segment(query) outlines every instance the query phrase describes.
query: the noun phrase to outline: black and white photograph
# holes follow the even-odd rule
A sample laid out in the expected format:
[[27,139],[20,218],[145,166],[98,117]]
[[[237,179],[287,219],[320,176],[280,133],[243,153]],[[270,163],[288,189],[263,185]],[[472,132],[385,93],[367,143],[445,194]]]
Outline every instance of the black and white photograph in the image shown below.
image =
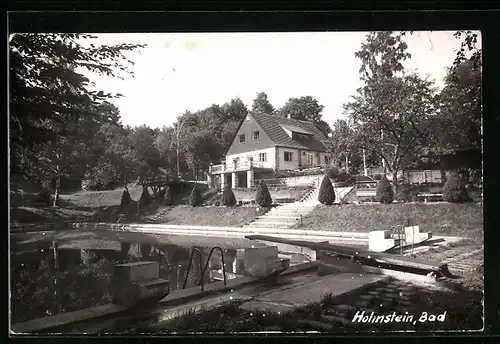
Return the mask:
[[11,335],[72,334],[153,335],[255,333],[326,333],[333,334],[483,332],[484,248],[482,142],[482,46],[480,30],[431,30],[427,31],[381,31],[45,33],[11,32],[8,38],[9,232],[9,321]]

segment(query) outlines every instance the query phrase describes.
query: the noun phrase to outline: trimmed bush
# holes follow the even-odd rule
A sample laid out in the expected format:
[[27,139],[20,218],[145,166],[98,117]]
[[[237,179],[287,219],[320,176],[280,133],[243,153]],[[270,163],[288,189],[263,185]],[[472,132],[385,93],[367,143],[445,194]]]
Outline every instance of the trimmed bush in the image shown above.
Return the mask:
[[394,200],[394,192],[392,187],[389,181],[385,175],[380,179],[380,180],[377,185],[376,194],[376,200],[381,203],[386,204],[391,204]]
[[412,202],[417,200],[417,196],[419,192],[419,188],[415,186],[408,184],[402,184],[398,186],[398,188],[396,198],[398,201],[405,202]]
[[171,187],[167,187],[164,198],[164,204],[168,206],[172,206],[174,202],[173,201],[173,191]]
[[166,193],[166,189],[160,189],[155,195],[155,200],[158,201],[162,201],[164,198]]
[[142,207],[150,205],[152,203],[153,199],[148,190],[146,189],[148,188],[143,188],[143,191],[139,200],[139,206]]
[[465,182],[456,172],[452,172],[446,182],[444,186],[443,193],[443,200],[452,203],[460,203],[472,201],[468,194],[466,188]]
[[49,206],[53,205],[51,204],[52,200],[52,196],[51,191],[47,188],[44,187],[39,193],[36,201],[45,205]]
[[267,186],[263,180],[261,180],[258,185],[257,187],[255,199],[256,203],[262,207],[268,207],[272,205],[272,199]]
[[203,199],[200,191],[198,187],[195,185],[191,193],[189,201],[191,206],[195,207],[197,206],[201,206],[203,203]]
[[223,205],[228,206],[232,206],[236,205],[237,202],[234,194],[230,186],[229,185],[225,187],[223,192],[221,201]]
[[318,199],[319,202],[326,205],[332,205],[335,201],[335,192],[330,179],[328,176],[325,176],[322,182],[319,190]]
[[123,206],[125,206],[129,205],[132,201],[131,197],[128,191],[126,190],[124,190],[122,194],[121,199],[120,205]]

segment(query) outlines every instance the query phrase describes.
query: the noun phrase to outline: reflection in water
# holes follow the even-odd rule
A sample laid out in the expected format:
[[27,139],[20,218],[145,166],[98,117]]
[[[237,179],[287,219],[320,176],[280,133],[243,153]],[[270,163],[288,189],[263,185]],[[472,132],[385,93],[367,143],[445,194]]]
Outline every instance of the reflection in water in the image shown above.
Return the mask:
[[[16,323],[59,313],[59,309],[63,312],[78,310],[111,302],[111,285],[113,266],[118,263],[142,261],[158,261],[160,268],[160,278],[169,280],[172,290],[181,289],[186,278],[191,248],[174,245],[156,245],[125,242],[100,242],[98,247],[87,240],[74,241],[69,245],[58,245],[58,274],[51,245],[47,243],[35,250],[23,252],[19,250],[11,253],[11,263],[12,321]],[[187,288],[199,285],[202,268],[199,258],[195,255],[187,280]],[[221,267],[220,252],[214,251],[209,263],[209,268],[204,277],[204,284],[214,282],[210,271]],[[225,251],[226,268],[229,272],[236,250]],[[203,265],[205,264],[211,248],[199,248],[203,256]]]

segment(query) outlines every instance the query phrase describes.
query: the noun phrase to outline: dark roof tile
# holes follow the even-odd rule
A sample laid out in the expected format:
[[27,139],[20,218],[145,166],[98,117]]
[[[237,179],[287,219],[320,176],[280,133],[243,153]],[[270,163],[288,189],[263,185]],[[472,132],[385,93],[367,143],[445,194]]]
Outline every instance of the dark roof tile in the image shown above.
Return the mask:
[[[322,132],[316,127],[314,123],[300,120],[291,119],[284,117],[259,113],[252,113],[251,115],[269,137],[275,144],[277,146],[283,146],[300,149],[306,149],[318,151],[326,151],[324,144],[322,142],[326,139]],[[289,127],[297,127],[303,131],[306,132],[312,133],[313,136],[311,140],[305,141],[292,139],[285,131],[282,126]]]

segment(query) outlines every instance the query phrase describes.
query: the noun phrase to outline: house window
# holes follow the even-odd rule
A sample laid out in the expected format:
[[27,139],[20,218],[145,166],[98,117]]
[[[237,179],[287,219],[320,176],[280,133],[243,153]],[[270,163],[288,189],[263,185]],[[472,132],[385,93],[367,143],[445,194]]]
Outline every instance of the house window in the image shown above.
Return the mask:
[[329,162],[328,156],[325,156],[324,159],[324,161],[326,165],[330,163]]
[[245,134],[241,134],[240,136],[239,134],[239,141],[240,143],[244,143],[245,141]]
[[267,160],[267,156],[266,153],[259,153],[259,161],[264,162]]
[[291,162],[292,160],[292,152],[284,152],[284,160],[288,162]]
[[255,131],[253,132],[252,133],[252,140],[259,140],[259,135],[260,135],[259,131]]

